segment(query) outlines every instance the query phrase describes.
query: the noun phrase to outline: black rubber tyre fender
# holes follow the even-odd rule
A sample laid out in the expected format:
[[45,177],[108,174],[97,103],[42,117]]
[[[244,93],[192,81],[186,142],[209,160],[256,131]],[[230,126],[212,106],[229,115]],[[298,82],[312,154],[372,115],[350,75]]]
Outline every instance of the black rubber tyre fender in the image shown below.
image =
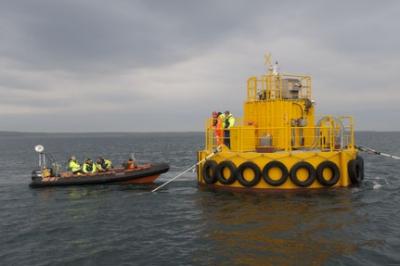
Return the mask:
[[363,180],[364,176],[364,162],[362,158],[363,157],[357,156],[356,159],[350,160],[348,163],[348,174],[353,185],[354,184],[358,184]]
[[361,173],[360,171],[361,176],[361,180],[364,180],[364,161],[362,157],[357,155],[356,160],[358,160],[360,164],[361,168]]
[[204,164],[203,166],[202,173],[204,180],[207,184],[213,184],[217,181],[216,174],[216,169],[218,164],[214,161],[212,160],[207,160]]
[[[249,161],[242,163],[237,169],[236,177],[240,184],[246,187],[250,187],[254,186],[260,182],[261,178],[261,171],[259,167],[254,163],[250,161]],[[244,177],[244,172],[246,169],[250,169],[252,170],[254,174],[254,178],[250,181],[246,180]]]
[[[316,177],[316,171],[313,166],[310,163],[303,161],[297,163],[291,168],[290,173],[290,178],[293,183],[298,186],[303,187],[307,187],[311,185],[314,181]],[[306,180],[302,181],[297,177],[297,173],[299,169],[304,169],[308,171],[308,177]]]
[[[216,168],[216,177],[219,182],[225,185],[229,185],[235,182],[236,178],[236,167],[234,163],[230,161],[223,161],[219,163]],[[230,176],[227,178],[224,177],[223,172],[225,168],[228,168],[230,172]]]
[[[329,187],[333,186],[334,185],[339,181],[340,175],[340,171],[337,165],[331,161],[329,161],[328,160],[320,163],[317,168],[316,173],[317,174],[316,176],[319,183],[324,186]],[[332,172],[332,178],[329,180],[325,179],[323,175],[324,169],[326,169],[326,168],[330,169]]]
[[[262,176],[265,182],[270,185],[273,186],[279,186],[285,183],[288,178],[289,174],[287,167],[281,162],[276,160],[270,162],[265,165],[262,172]],[[282,176],[277,180],[272,179],[269,175],[269,171],[273,168],[278,168],[281,170],[282,174]]]

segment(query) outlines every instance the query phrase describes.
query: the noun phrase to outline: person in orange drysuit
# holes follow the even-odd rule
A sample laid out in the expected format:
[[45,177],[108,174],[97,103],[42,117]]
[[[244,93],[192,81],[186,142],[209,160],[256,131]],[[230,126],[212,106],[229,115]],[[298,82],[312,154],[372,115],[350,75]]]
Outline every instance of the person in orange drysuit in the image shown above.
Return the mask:
[[216,133],[217,145],[219,145],[223,144],[224,126],[225,120],[225,116],[223,113],[219,112],[218,111],[216,122]]
[[213,146],[215,142],[216,144],[217,142],[217,125],[218,113],[214,111],[213,113],[212,111],[212,121],[211,125],[213,140]]

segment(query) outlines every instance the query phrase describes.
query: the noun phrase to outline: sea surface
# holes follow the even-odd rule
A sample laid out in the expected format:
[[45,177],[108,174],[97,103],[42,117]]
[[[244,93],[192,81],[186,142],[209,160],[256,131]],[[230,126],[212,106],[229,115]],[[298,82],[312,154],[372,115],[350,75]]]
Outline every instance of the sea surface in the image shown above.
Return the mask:
[[[87,157],[106,156],[116,164],[126,160],[132,151],[140,162],[169,162],[172,170],[156,181],[158,185],[173,177],[196,162],[196,153],[203,145],[203,133],[164,133],[56,134],[0,133],[0,265],[400,265],[400,161],[374,155],[364,154],[366,174],[363,184],[358,187],[306,192],[264,193],[239,193],[201,190],[197,186],[194,173],[187,174],[158,193],[149,192],[156,185],[103,185],[75,187],[31,189],[29,185],[31,170],[37,165],[37,155],[32,148],[40,143],[58,162],[65,163],[69,155],[74,154],[81,160]],[[400,155],[400,132],[359,132],[356,137],[358,144],[368,146],[384,152]]]

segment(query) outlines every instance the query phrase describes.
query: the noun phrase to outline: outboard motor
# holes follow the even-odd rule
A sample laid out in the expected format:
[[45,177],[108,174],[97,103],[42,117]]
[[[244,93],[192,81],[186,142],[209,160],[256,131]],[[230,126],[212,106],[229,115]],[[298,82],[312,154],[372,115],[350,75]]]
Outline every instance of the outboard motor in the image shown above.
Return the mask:
[[42,178],[42,171],[41,169],[37,169],[32,171],[32,176],[31,174],[32,181],[35,181],[39,179],[40,181]]

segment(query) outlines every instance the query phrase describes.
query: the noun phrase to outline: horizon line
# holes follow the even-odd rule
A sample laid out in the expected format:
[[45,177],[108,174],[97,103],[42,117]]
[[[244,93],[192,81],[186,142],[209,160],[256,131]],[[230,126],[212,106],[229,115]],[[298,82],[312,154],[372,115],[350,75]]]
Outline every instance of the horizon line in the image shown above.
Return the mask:
[[[206,133],[203,131],[74,131],[47,131],[49,132],[43,131],[22,131],[4,130],[0,130],[0,134],[5,134],[3,133],[10,134],[63,134],[119,134],[140,133]],[[391,133],[400,132],[400,130],[356,130],[353,132],[370,132],[387,133]]]

